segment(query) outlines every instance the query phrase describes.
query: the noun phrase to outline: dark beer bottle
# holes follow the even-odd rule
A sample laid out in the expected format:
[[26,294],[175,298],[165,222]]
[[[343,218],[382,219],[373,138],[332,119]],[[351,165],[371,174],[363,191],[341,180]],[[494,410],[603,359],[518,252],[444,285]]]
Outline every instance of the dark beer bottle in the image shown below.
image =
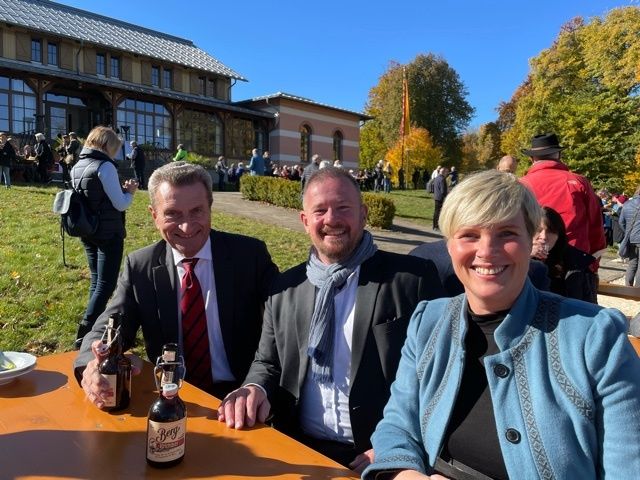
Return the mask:
[[128,407],[130,402],[131,384],[131,362],[123,353],[123,348],[122,337],[120,334],[121,314],[114,314],[109,317],[106,333],[106,340],[103,347],[108,349],[108,356],[99,364],[99,372],[104,379],[108,382],[111,388],[111,395],[105,400],[104,410],[109,411],[119,410]]
[[186,424],[186,406],[177,393],[179,389],[176,383],[168,383],[163,386],[158,399],[152,405],[149,411],[147,426],[147,449],[146,458],[149,465],[160,468],[166,468],[176,465],[183,460],[185,452]]

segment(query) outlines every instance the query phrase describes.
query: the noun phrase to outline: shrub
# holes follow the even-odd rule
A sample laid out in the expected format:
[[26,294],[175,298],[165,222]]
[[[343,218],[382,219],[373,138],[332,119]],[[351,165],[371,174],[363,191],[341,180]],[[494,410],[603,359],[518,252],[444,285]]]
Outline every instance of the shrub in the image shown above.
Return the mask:
[[362,193],[363,199],[368,208],[368,223],[372,226],[382,228],[390,228],[392,224],[396,209],[393,201],[389,198],[380,194],[370,193]]
[[[242,175],[240,183],[240,191],[245,199],[264,202],[279,206],[296,209],[302,209],[300,183],[280,178]],[[395,205],[391,199],[380,194],[365,193],[361,196],[368,209],[368,224],[374,227],[390,228],[395,214]]]
[[213,158],[190,152],[186,156],[185,160],[190,163],[199,165],[208,170],[213,170],[217,161]]

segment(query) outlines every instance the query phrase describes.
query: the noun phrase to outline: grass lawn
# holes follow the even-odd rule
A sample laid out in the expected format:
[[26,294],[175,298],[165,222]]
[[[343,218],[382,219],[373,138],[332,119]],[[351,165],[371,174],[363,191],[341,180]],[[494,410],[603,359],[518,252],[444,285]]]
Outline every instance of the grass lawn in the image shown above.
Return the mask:
[[[77,238],[65,237],[68,268],[63,266],[58,217],[51,212],[51,204],[59,188],[15,185],[10,189],[0,188],[0,277],[0,350],[28,351],[38,355],[69,350],[75,337],[77,323],[82,315],[88,299],[89,272],[81,243]],[[250,235],[264,240],[276,264],[282,271],[306,259],[309,242],[305,234],[242,218],[216,213],[213,218],[213,225],[221,230]],[[154,227],[147,209],[148,197],[146,192],[138,192],[133,204],[127,212],[127,235],[124,254],[159,240],[159,235]]]
[[392,190],[390,194],[381,193],[381,195],[390,195],[396,207],[396,217],[402,218],[419,224],[431,226],[432,224],[434,205],[431,194],[427,194],[425,189],[420,189],[416,190]]

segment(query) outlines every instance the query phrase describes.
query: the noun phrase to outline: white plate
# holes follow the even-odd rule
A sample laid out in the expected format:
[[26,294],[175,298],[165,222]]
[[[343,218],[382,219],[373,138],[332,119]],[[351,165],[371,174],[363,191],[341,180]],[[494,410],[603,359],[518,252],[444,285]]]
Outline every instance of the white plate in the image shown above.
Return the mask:
[[4,354],[8,359],[16,365],[16,368],[0,372],[0,385],[8,383],[15,378],[29,372],[35,368],[36,364],[36,357],[28,353],[18,352],[9,352],[5,351]]

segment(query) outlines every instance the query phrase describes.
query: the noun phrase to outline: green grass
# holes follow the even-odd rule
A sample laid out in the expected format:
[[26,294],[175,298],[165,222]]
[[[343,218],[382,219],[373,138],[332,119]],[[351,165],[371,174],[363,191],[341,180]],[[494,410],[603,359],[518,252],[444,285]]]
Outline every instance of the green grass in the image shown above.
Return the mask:
[[[10,190],[0,187],[0,306],[0,350],[29,351],[38,355],[69,350],[74,339],[77,323],[82,315],[88,299],[89,273],[81,242],[75,238],[65,238],[68,267],[63,267],[58,217],[51,212],[51,205],[58,188],[15,185]],[[216,229],[254,236],[265,241],[276,264],[282,271],[306,259],[309,242],[305,234],[238,217],[215,213],[212,222]],[[137,192],[133,205],[127,211],[127,235],[124,254],[159,240],[159,235],[154,227],[147,209],[148,197],[146,192]]]
[[416,190],[392,190],[390,194],[380,194],[383,195],[389,195],[393,200],[396,207],[396,216],[418,224],[431,226],[432,222],[434,206],[432,195],[426,193],[426,189],[420,189]]

